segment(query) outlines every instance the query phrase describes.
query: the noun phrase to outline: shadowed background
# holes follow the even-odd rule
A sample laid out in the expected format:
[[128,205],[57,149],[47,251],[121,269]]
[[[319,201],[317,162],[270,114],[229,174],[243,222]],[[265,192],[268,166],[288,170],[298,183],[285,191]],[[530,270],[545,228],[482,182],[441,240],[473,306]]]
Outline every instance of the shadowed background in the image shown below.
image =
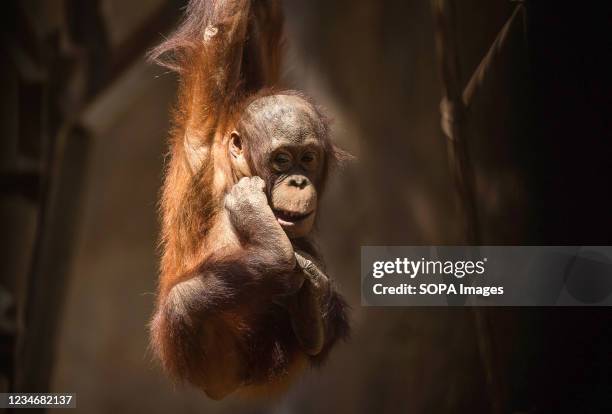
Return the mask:
[[[125,412],[295,413],[446,412],[595,412],[612,402],[610,343],[612,315],[605,309],[488,310],[486,332],[493,355],[483,355],[473,312],[467,309],[377,309],[360,307],[359,258],[361,245],[464,244],[466,239],[440,122],[441,82],[438,75],[431,5],[426,1],[311,0],[285,2],[288,47],[284,75],[285,86],[303,90],[323,105],[334,119],[334,140],[359,160],[336,174],[325,193],[317,237],[331,274],[352,307],[353,338],[335,349],[326,367],[306,373],[282,399],[258,402],[230,398],[214,403],[195,390],[171,384],[152,360],[147,348],[147,323],[152,311],[157,275],[157,200],[163,172],[169,114],[176,93],[176,77],[144,62],[143,53],[170,32],[178,20],[183,3],[159,0],[121,1],[31,0],[8,2],[11,13],[5,24],[3,76],[0,216],[5,233],[2,252],[2,390],[77,392],[78,411],[90,413]],[[527,19],[516,26],[470,114],[469,149],[473,163],[483,244],[609,244],[612,233],[610,189],[612,151],[605,46],[609,46],[609,5],[593,5],[587,10],[552,1],[527,2]],[[454,3],[461,80],[468,79],[515,6],[507,1],[467,0]]]

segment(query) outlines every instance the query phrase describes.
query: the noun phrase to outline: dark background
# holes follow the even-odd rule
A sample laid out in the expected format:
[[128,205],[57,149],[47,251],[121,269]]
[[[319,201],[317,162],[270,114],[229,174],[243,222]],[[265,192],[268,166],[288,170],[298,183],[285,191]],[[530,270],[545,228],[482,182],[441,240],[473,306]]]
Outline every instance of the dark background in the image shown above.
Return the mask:
[[[183,1],[146,0],[127,2],[116,0],[28,0],[3,2],[2,85],[0,156],[0,224],[3,228],[0,253],[0,301],[1,369],[0,390],[77,392],[79,411],[90,413],[127,412],[295,413],[448,412],[538,413],[607,412],[612,404],[612,312],[608,309],[493,309],[479,316],[469,309],[376,309],[360,307],[359,262],[360,245],[465,244],[463,218],[447,156],[447,142],[440,130],[441,85],[435,50],[432,10],[428,1],[318,0],[286,2],[288,50],[284,77],[286,86],[302,89],[324,105],[335,119],[335,142],[357,155],[358,161],[336,175],[325,196],[318,238],[331,272],[353,309],[354,338],[336,348],[326,367],[305,374],[284,398],[256,403],[233,398],[213,403],[196,390],[174,386],[160,373],[147,348],[147,322],[151,314],[157,275],[157,197],[163,172],[169,112],[175,96],[176,78],[144,62],[144,52],[172,30],[179,18]],[[585,245],[612,242],[612,139],[610,128],[610,3],[582,2],[526,1],[526,18],[518,21],[469,113],[469,151],[473,165],[482,244]],[[499,0],[453,0],[461,82],[470,76],[517,4]]]

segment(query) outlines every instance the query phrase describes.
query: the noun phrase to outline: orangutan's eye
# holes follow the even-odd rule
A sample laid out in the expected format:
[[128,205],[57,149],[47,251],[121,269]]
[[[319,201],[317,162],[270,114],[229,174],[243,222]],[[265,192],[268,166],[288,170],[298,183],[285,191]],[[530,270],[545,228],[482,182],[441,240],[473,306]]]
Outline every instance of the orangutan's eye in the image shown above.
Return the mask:
[[288,169],[291,163],[291,156],[288,154],[284,152],[280,152],[275,155],[273,159],[273,163],[274,167],[280,170],[284,170]]
[[316,157],[314,153],[309,151],[310,152],[307,152],[302,155],[301,162],[308,165],[315,161]]

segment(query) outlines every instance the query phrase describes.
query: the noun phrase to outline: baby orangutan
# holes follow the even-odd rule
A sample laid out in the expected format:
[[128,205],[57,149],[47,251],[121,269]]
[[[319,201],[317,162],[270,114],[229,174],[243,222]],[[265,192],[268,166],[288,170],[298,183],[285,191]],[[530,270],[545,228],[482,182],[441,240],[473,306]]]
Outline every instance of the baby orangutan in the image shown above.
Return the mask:
[[284,389],[295,375],[308,364],[321,364],[336,341],[346,337],[349,331],[344,300],[336,293],[310,238],[318,211],[318,203],[330,168],[345,154],[330,142],[327,120],[315,104],[298,92],[270,89],[278,82],[282,13],[277,1],[224,0],[216,1],[192,0],[187,8],[185,20],[172,36],[151,53],[153,59],[180,74],[179,93],[161,205],[162,219],[162,261],[157,304],[151,324],[151,345],[166,371],[176,378],[187,381],[202,389],[211,398],[220,399],[237,390],[268,394]]

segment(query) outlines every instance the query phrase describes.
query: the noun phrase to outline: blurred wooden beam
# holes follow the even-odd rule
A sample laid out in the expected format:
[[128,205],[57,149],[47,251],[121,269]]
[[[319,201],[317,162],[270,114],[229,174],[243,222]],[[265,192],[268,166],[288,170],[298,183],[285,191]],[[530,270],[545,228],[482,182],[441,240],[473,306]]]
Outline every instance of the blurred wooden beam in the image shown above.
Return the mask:
[[447,0],[432,0],[435,28],[435,37],[439,67],[442,83],[442,100],[440,106],[442,117],[442,129],[448,138],[448,159],[456,186],[464,219],[466,242],[470,245],[480,245],[480,227],[476,200],[475,179],[468,148],[468,135],[466,109],[463,99],[463,85],[458,57],[458,47],[456,42],[454,2]]
[[77,235],[81,202],[87,175],[89,155],[92,141],[87,131],[76,126],[61,134],[53,159],[46,193],[41,211],[33,264],[26,290],[26,308],[24,318],[25,330],[20,338],[15,386],[14,391],[21,392],[48,392],[54,362],[58,323],[63,307],[68,281],[67,277],[72,260],[72,253]]

